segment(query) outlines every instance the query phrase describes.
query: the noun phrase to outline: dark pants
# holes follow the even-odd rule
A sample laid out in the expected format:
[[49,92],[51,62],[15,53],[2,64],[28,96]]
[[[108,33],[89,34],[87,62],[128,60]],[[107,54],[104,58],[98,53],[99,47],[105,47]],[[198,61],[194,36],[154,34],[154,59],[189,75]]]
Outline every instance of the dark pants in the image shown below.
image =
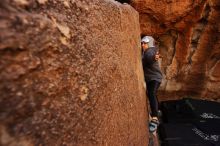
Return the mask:
[[152,81],[146,82],[147,86],[147,94],[149,99],[151,111],[151,116],[154,117],[158,117],[158,101],[156,93],[157,95],[157,91],[160,85],[160,82],[153,80]]

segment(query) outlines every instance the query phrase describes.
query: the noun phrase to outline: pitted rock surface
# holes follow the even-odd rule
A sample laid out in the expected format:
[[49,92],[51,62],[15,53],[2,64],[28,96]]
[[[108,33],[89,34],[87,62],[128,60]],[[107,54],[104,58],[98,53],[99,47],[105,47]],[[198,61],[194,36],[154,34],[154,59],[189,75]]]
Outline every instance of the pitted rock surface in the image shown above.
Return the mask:
[[146,122],[147,118],[146,102],[145,93],[143,85],[143,73],[141,63],[141,59],[139,19],[138,13],[130,6],[113,1],[93,0],[52,0],[2,0],[0,4],[0,122],[0,145],[5,146],[30,146],[34,145],[49,146],[102,145],[138,145],[142,146],[147,145],[148,141],[147,139],[148,135]]

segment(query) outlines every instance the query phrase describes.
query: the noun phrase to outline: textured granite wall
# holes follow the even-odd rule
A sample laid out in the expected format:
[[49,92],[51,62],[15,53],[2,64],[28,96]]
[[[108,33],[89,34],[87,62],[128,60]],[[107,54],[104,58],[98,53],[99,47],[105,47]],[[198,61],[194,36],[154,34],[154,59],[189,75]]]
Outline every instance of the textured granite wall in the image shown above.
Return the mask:
[[148,132],[146,123],[147,115],[145,94],[143,86],[143,76],[141,64],[139,17],[138,13],[128,5],[123,5],[117,2],[104,0],[14,0],[1,0],[0,7],[0,125],[0,145],[5,146],[30,146],[34,145],[49,146],[62,146],[66,145],[70,146],[109,145],[133,145],[146,146],[148,142]]

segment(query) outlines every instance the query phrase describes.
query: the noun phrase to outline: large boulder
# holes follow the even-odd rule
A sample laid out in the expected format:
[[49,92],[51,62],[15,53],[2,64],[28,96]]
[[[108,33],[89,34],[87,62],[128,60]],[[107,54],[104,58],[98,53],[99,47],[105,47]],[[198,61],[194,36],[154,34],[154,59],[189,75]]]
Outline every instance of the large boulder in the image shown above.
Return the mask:
[[146,146],[148,142],[148,132],[146,124],[147,114],[145,93],[143,85],[143,75],[141,63],[139,17],[137,12],[130,5],[123,5],[117,2],[101,0],[85,0],[81,1],[71,0],[1,0],[0,7],[0,125],[0,145],[5,146],[30,146],[35,145],[50,146],[73,145],[133,145]]

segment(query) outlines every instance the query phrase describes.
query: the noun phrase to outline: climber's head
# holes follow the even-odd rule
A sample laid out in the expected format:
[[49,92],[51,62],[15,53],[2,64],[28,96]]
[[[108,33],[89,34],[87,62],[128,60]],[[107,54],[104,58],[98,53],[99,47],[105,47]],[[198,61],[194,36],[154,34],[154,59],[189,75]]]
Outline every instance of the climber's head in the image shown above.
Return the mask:
[[141,46],[144,51],[148,49],[149,48],[149,44],[150,40],[149,41],[148,36],[147,38],[146,36],[142,38],[141,41]]

